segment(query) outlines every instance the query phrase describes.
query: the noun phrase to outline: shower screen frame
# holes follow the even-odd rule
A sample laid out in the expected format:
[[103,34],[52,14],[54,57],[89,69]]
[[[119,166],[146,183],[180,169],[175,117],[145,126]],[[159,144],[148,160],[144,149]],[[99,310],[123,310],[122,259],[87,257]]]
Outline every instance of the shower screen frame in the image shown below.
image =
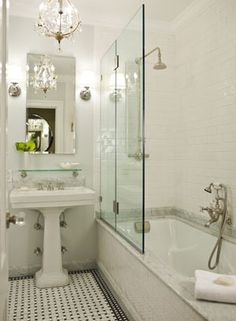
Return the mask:
[[[100,218],[111,227],[141,253],[144,253],[145,246],[144,241],[145,201],[145,142],[144,138],[145,122],[145,20],[145,8],[143,4],[120,35],[104,55],[101,61],[101,97],[100,120]],[[139,123],[136,127],[140,136],[135,143],[135,149],[130,153],[129,147],[132,143],[127,134],[127,129],[128,121],[127,116],[128,108],[134,108],[139,113],[136,118]],[[132,63],[137,72],[138,77],[134,92],[137,97],[132,96],[133,93],[127,91],[127,65]],[[127,96],[128,94],[133,98],[134,104],[128,102]],[[138,231],[134,228],[137,221],[140,228]]]

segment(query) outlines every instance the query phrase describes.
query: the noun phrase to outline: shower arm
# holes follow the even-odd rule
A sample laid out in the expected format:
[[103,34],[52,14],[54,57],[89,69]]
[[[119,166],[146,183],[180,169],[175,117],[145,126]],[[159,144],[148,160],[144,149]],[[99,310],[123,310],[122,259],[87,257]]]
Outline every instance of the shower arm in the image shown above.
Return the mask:
[[147,57],[149,56],[156,51],[158,51],[158,57],[161,61],[161,52],[160,47],[155,47],[155,48],[151,50],[151,51],[146,54],[145,54],[143,58],[142,57],[136,59],[136,63],[140,63],[142,60],[142,59]]
[[144,57],[145,58],[152,54],[153,52],[158,51],[158,57],[161,58],[161,54],[160,47],[157,47],[155,48],[146,54]]

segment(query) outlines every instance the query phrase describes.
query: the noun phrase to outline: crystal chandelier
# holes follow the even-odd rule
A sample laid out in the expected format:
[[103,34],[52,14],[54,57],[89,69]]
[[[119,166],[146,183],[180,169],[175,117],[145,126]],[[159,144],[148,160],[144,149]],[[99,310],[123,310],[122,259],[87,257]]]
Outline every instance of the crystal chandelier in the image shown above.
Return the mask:
[[39,16],[37,24],[37,30],[42,34],[49,37],[54,37],[58,41],[59,45],[59,50],[61,41],[65,38],[69,38],[77,29],[81,23],[79,15],[77,10],[72,3],[68,0],[45,0],[40,4],[39,11]]
[[38,89],[42,90],[46,94],[48,90],[52,89],[56,89],[57,81],[57,77],[55,74],[55,68],[48,56],[43,56],[41,59],[40,63],[34,66],[34,75],[32,78],[31,85],[32,85],[34,89],[38,90]]

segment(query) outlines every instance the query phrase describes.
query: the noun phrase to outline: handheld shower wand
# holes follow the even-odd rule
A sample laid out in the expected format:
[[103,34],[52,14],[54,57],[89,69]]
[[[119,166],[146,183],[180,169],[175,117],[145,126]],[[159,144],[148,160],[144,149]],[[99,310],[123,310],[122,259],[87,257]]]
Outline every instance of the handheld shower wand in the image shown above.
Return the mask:
[[[227,214],[227,191],[226,186],[223,185],[218,183],[210,183],[210,185],[203,190],[211,194],[214,189],[215,193],[215,198],[213,203],[210,207],[202,208],[201,211],[207,211],[210,217],[210,219],[205,225],[205,227],[210,227],[211,224],[216,222],[218,221],[221,216],[222,218],[220,225],[218,237],[215,245],[210,255],[208,262],[208,268],[211,270],[215,269],[219,263],[222,243],[222,240],[225,224],[227,221],[230,225],[230,221],[226,220]],[[216,257],[214,263],[212,262],[215,254],[216,254]],[[220,194],[221,191],[221,196]]]

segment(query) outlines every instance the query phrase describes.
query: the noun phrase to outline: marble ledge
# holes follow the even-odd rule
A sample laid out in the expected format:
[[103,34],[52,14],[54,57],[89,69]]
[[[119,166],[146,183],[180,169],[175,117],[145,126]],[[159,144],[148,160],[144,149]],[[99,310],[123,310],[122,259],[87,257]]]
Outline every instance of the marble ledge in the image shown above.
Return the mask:
[[[147,208],[145,211],[145,219],[166,218],[172,218],[177,219],[195,228],[199,229],[204,232],[218,237],[219,226],[220,222],[211,225],[209,228],[204,226],[209,219],[207,215],[200,213],[196,213],[188,211],[187,210],[175,207],[159,207],[155,208]],[[132,221],[138,221],[142,220],[142,213],[140,209],[126,209],[120,211],[119,216],[119,222]],[[232,243],[236,244],[236,229],[231,226],[226,225],[224,230],[223,239],[224,239]],[[111,221],[115,217],[114,213],[103,213],[105,218]],[[101,213],[96,211],[96,218],[100,219]]]

